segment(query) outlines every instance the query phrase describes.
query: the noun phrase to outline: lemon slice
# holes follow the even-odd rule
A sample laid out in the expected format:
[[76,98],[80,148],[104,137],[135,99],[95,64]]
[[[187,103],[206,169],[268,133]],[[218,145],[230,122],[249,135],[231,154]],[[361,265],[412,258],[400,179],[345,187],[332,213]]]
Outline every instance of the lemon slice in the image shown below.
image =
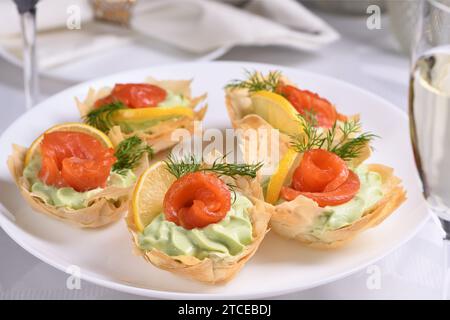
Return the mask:
[[81,123],[74,123],[65,123],[54,126],[47,130],[36,139],[35,139],[31,145],[28,149],[25,158],[24,165],[26,166],[33,157],[41,142],[44,136],[44,134],[57,131],[65,131],[80,132],[88,134],[94,137],[98,140],[102,142],[105,146],[109,148],[113,148],[113,145],[109,138],[104,133],[97,129],[89,125]]
[[273,127],[289,135],[297,135],[302,133],[302,128],[298,121],[297,112],[290,102],[281,95],[268,91],[257,91],[251,95],[252,104],[253,108],[253,112],[261,117]]
[[167,191],[176,178],[166,170],[166,164],[160,160],[154,164],[143,173],[138,180],[134,189],[132,197],[132,206],[134,222],[139,232],[142,232],[147,225],[159,214],[163,211],[163,200]]
[[137,121],[160,120],[175,117],[180,117],[182,116],[192,118],[194,117],[194,112],[191,108],[185,107],[172,107],[168,108],[157,107],[153,108],[140,108],[132,109],[134,108],[120,109],[115,111],[112,117],[112,120],[117,122],[132,121]]
[[285,182],[293,171],[299,154],[293,149],[288,149],[288,150],[279,163],[277,169],[274,174],[270,178],[266,193],[266,202],[273,204],[278,200],[281,189]]

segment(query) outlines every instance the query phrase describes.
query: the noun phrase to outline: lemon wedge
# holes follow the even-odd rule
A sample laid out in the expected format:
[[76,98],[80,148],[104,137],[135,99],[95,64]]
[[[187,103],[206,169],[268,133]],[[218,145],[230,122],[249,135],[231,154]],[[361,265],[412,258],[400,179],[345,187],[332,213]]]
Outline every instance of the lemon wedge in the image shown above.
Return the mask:
[[140,177],[137,182],[132,195],[132,212],[135,225],[138,231],[142,232],[147,225],[159,214],[163,211],[163,201],[165,194],[176,178],[166,170],[166,164],[160,160],[154,164],[145,171]]
[[273,204],[279,199],[280,192],[282,187],[287,179],[293,171],[299,155],[296,151],[292,149],[288,149],[288,150],[283,157],[279,163],[277,169],[270,179],[268,185],[266,193],[266,202]]
[[253,112],[261,117],[273,127],[289,135],[297,135],[302,133],[302,128],[297,118],[298,113],[288,100],[278,94],[268,91],[258,91],[250,95],[252,102]]
[[47,130],[36,139],[35,139],[31,145],[28,149],[25,158],[24,165],[26,166],[33,157],[41,142],[44,136],[44,134],[57,131],[63,131],[80,132],[88,134],[94,137],[98,140],[102,142],[105,146],[109,148],[113,148],[113,145],[108,136],[99,130],[87,124],[70,122],[71,123],[65,123],[56,125]]
[[168,108],[158,107],[153,108],[134,108],[120,109],[114,112],[112,119],[115,122],[137,121],[162,120],[169,118],[176,117],[183,117],[194,118],[194,112],[191,108],[185,107],[172,107]]

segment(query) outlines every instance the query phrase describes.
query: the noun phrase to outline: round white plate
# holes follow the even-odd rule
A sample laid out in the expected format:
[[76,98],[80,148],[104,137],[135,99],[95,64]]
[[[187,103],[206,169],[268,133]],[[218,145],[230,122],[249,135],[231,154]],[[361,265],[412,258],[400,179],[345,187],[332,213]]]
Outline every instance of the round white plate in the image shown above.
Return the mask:
[[[16,219],[0,213],[0,224],[9,236],[30,253],[62,271],[73,265],[80,267],[83,279],[111,288],[135,294],[163,298],[259,298],[273,296],[313,287],[345,276],[381,258],[413,236],[428,217],[413,159],[409,140],[407,117],[403,112],[384,100],[368,92],[338,80],[315,74],[277,66],[240,62],[212,62],[183,64],[136,70],[110,76],[81,84],[66,90],[46,100],[14,122],[0,138],[0,200]],[[360,113],[364,128],[382,137],[374,142],[375,152],[369,161],[382,163],[394,167],[397,175],[401,177],[408,192],[408,200],[381,225],[360,235],[347,247],[334,251],[318,251],[305,248],[292,241],[285,240],[270,232],[257,252],[236,278],[226,285],[210,286],[183,279],[156,268],[131,253],[130,237],[123,220],[100,230],[82,230],[32,211],[21,198],[12,181],[6,166],[6,160],[11,151],[11,144],[16,143],[27,146],[45,129],[59,122],[80,120],[72,97],[84,98],[90,86],[100,87],[118,82],[139,82],[149,75],[164,79],[178,79],[193,78],[193,93],[198,94],[208,91],[209,109],[204,122],[204,127],[226,128],[230,126],[224,104],[223,86],[231,79],[242,77],[244,69],[264,71],[281,70],[301,87],[314,91],[334,102],[342,113],[349,114]]]

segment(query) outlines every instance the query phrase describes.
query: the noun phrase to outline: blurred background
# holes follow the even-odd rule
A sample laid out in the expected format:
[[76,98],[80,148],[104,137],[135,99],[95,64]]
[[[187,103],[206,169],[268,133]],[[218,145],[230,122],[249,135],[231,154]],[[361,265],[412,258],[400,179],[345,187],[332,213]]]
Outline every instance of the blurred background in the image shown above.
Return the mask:
[[[348,67],[341,59],[353,60],[352,55],[357,56],[362,66],[366,63],[385,57],[406,60],[411,41],[411,32],[417,8],[417,0],[307,0],[301,1],[289,0],[111,0],[37,0],[36,11],[37,33],[37,64],[40,75],[45,79],[57,79],[69,84],[129,69],[171,63],[204,60],[242,60],[273,63],[292,66],[301,63],[303,68],[311,68],[318,60],[320,65],[325,57],[328,62],[339,59],[339,63],[328,66],[326,72],[338,75],[339,69]],[[2,68],[2,75],[7,75],[8,68],[19,67],[23,64],[22,36],[21,22],[13,1],[1,0],[0,5],[0,56],[6,64]],[[44,84],[41,92],[45,95],[47,91]],[[15,0],[27,2],[36,0]],[[366,69],[364,73],[371,73]]]
[[[352,83],[385,98],[406,113],[409,75],[409,59],[419,0],[221,0],[39,0],[36,6],[37,35],[36,42],[40,100],[82,81],[126,70],[180,62],[219,60],[246,61],[277,64],[320,73]],[[362,271],[343,280],[282,298],[440,298],[440,232],[431,221],[412,241],[378,263],[386,282],[380,290],[371,291],[366,288],[366,272]],[[71,292],[65,289],[65,275],[31,256],[0,231],[0,250],[3,254],[0,272],[0,298],[135,298],[130,296],[92,285],[86,283],[85,290]],[[25,112],[24,82],[22,68],[24,62],[21,20],[13,0],[0,0],[0,96],[2,100],[0,123],[0,133],[6,129],[12,121]]]

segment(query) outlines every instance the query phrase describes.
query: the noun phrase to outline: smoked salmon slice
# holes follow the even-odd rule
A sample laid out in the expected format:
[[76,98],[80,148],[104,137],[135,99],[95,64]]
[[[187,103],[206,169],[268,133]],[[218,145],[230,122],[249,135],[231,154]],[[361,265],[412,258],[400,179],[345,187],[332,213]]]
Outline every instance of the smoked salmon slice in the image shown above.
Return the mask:
[[168,190],[163,201],[164,212],[166,219],[175,223],[187,229],[202,228],[210,224],[218,222],[223,219],[231,207],[231,193],[227,185],[218,177],[215,174],[202,172],[193,172],[185,175],[174,182]]
[[105,186],[111,170],[112,165],[116,162],[113,149],[105,147],[100,141],[88,134],[79,132],[59,131],[45,133],[40,146],[40,150],[42,161],[39,177],[44,183],[58,187],[71,187],[77,191],[82,192]]
[[314,116],[318,127],[331,128],[337,120],[344,121],[346,120],[346,116],[339,114],[333,104],[332,104],[327,100],[321,97],[317,94],[307,90],[302,90],[291,85],[286,85],[280,84],[277,88],[277,92],[285,97],[302,116],[306,117],[307,121],[309,116]]
[[313,199],[320,207],[329,206],[333,206],[345,203],[351,200],[360,189],[360,182],[358,177],[353,171],[349,170],[345,162],[337,155],[329,151],[321,149],[313,149],[305,152],[299,165],[294,172],[291,187],[283,187],[281,191],[281,197],[286,200],[290,201],[301,195]]
[[129,108],[135,108],[156,107],[158,104],[166,99],[167,93],[164,89],[152,84],[140,83],[135,84],[131,83],[126,84],[116,84],[113,89],[110,95],[96,101],[95,106],[98,107],[115,102],[120,102]]

